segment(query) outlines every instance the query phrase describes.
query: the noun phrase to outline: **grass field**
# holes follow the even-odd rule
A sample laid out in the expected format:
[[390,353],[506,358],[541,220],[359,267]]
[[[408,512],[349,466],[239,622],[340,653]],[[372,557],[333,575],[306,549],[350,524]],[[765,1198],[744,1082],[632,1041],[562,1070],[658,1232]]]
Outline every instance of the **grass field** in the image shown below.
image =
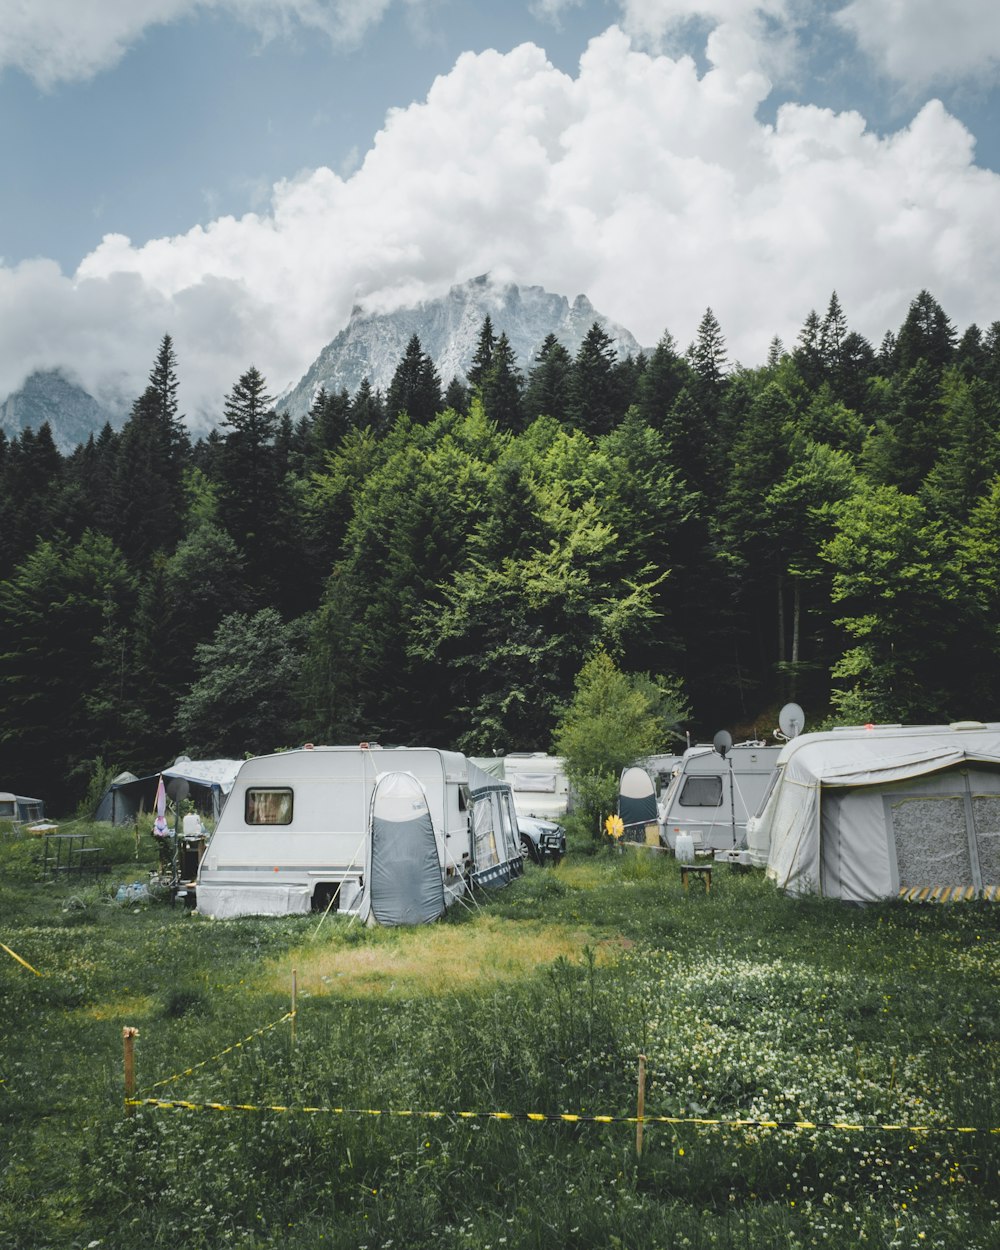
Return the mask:
[[[0,1248],[274,1247],[483,1250],[562,1247],[600,1248],[838,1246],[983,1248],[1000,1241],[1000,1032],[997,992],[1000,906],[894,904],[864,909],[779,897],[761,877],[716,870],[711,892],[681,889],[676,865],[665,857],[572,854],[558,869],[532,867],[510,888],[422,930],[369,930],[338,916],[214,922],[163,902],[121,905],[112,898],[118,884],[146,879],[152,849],[101,831],[114,871],[97,883],[40,884],[35,840],[0,837],[0,940],[42,975],[0,950]],[[638,1054],[647,1055],[646,1114],[685,1122],[646,1125],[640,1160],[634,1123],[516,1119],[522,1113],[634,1117]],[[200,1104],[194,1109],[146,1105],[125,1116],[121,1028],[135,1025],[138,1096]],[[288,1013],[293,967],[300,985],[294,1040]],[[731,1120],[809,1122],[817,1127],[732,1126]],[[515,1112],[516,1118],[461,1117],[459,1112]],[[205,1110],[207,1102],[255,1109]]]

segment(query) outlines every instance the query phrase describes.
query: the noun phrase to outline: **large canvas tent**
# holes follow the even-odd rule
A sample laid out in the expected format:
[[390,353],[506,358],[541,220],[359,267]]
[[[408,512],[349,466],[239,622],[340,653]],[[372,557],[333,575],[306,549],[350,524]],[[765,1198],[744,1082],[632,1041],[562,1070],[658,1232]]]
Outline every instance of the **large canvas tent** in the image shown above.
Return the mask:
[[792,894],[816,893],[850,901],[874,901],[925,887],[934,892],[994,893],[1000,882],[1000,725],[965,722],[947,726],[858,728],[800,735],[782,749],[770,795],[747,832],[754,863],[766,863],[768,877]]
[[[181,756],[174,764],[161,770],[169,790],[171,782],[186,783],[188,795],[200,811],[216,824],[242,761],[224,759],[203,761],[194,761]],[[125,825],[133,822],[141,815],[153,811],[160,772],[141,777],[129,772],[124,772],[116,777],[101,796],[93,816],[94,821],[107,821],[115,825]]]

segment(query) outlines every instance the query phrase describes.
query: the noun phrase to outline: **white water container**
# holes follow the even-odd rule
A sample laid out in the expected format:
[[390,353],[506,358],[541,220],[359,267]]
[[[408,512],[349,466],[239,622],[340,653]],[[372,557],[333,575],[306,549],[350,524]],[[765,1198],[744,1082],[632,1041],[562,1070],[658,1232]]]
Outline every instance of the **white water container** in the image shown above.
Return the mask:
[[695,855],[693,838],[691,834],[686,832],[677,832],[675,840],[675,848],[674,853],[677,860],[682,863],[690,864],[694,863]]

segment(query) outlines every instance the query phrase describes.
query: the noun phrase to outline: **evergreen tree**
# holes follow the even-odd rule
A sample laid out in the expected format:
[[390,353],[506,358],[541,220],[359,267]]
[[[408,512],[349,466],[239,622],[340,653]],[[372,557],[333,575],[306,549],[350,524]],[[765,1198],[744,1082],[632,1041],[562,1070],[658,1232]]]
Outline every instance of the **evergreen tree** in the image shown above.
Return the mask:
[[87,531],[79,543],[43,540],[0,586],[0,700],[5,711],[0,731],[0,755],[6,775],[16,776],[27,793],[42,793],[55,805],[68,802],[85,761],[99,755],[108,760],[127,761],[130,747],[125,734],[125,705],[131,690],[130,653],[128,627],[134,602],[134,582],[122,556],[108,537]]
[[562,421],[568,418],[570,380],[572,372],[572,356],[551,332],[545,339],[535,359],[534,365],[530,372],[524,396],[523,408],[526,419],[529,423],[539,416],[546,415]]
[[695,374],[699,399],[717,407],[720,402],[726,376],[727,359],[725,339],[720,325],[711,308],[707,308],[700,322],[697,335],[688,352],[688,359]]
[[380,391],[372,387],[369,378],[364,376],[351,402],[350,413],[351,424],[358,430],[369,430],[378,436],[385,432],[387,421],[385,405]]
[[920,361],[924,361],[934,370],[940,371],[952,362],[955,350],[956,333],[950,321],[939,304],[926,290],[922,290],[910,305],[907,316],[901,328],[896,342],[895,365],[899,371],[906,371],[915,367]]
[[654,350],[638,383],[637,405],[640,416],[647,425],[659,429],[665,429],[671,412],[683,388],[690,378],[690,368],[677,352],[675,342],[669,332],[665,332]]
[[577,428],[593,436],[609,432],[621,417],[619,396],[615,378],[616,352],[612,339],[598,322],[594,322],[584,338],[574,360],[570,381],[568,416]]
[[464,416],[468,415],[470,398],[469,389],[454,375],[445,392],[443,402],[445,410],[449,409]]
[[264,378],[254,366],[241,376],[225,400],[223,427],[227,432],[223,444],[220,507],[225,528],[246,555],[248,576],[257,593],[257,602],[266,602],[275,591],[275,580],[285,564],[275,558],[277,549],[281,545],[285,519],[279,466],[272,451],[279,423]]
[[521,396],[523,383],[513,350],[506,333],[501,333],[493,347],[490,364],[477,386],[487,416],[502,429],[517,431],[522,426]]
[[468,372],[467,379],[470,387],[474,391],[481,391],[493,365],[494,350],[497,341],[490,316],[486,313],[481,327],[475,352]]
[[352,425],[351,401],[346,388],[335,394],[330,394],[322,387],[315,397],[309,413],[310,423],[310,467],[320,467],[327,453],[335,451],[339,447]]
[[423,350],[418,336],[414,334],[410,339],[403,357],[398,365],[389,388],[386,404],[386,412],[390,422],[404,412],[418,425],[428,425],[442,406],[440,379],[432,360]]

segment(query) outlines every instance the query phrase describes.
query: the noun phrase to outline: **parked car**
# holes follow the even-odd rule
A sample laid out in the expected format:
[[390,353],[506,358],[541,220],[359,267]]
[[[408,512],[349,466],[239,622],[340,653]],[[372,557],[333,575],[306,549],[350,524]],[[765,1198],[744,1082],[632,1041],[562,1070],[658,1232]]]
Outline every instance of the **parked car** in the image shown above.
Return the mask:
[[566,838],[564,828],[557,823],[530,817],[519,816],[518,822],[520,841],[526,855],[535,863],[542,864],[549,862],[557,863],[566,852]]

